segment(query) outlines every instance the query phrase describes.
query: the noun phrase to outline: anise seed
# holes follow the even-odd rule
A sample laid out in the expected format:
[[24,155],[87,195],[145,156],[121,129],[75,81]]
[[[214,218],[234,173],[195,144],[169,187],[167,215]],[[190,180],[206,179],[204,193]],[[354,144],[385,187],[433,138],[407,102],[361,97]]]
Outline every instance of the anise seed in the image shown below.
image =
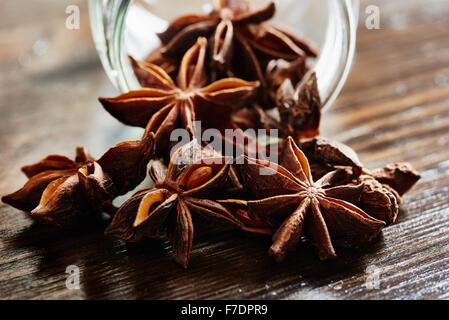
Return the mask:
[[193,171],[188,179],[185,184],[185,189],[188,190],[195,188],[203,184],[209,180],[212,176],[212,168],[208,166],[204,166],[199,168],[198,168]]

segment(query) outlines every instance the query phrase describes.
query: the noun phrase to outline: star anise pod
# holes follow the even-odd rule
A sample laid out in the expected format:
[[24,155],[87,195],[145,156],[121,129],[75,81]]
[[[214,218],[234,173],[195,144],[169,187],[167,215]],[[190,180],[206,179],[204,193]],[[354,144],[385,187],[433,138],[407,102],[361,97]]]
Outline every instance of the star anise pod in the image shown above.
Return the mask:
[[279,110],[281,123],[286,127],[283,134],[294,136],[295,138],[312,137],[318,136],[320,131],[321,109],[322,107],[320,95],[318,89],[316,74],[313,72],[308,72],[295,88],[290,79],[285,79],[277,91],[276,104]]
[[[167,56],[162,54],[162,45],[149,54],[144,60],[145,63],[153,64],[158,66],[162,68],[172,79],[176,78],[179,71],[179,62],[177,59],[171,58]],[[135,68],[139,66],[132,57],[130,57],[134,71],[139,71]],[[140,79],[139,74],[136,74],[139,81]]]
[[73,225],[92,213],[104,210],[111,214],[115,213],[111,201],[117,196],[123,194],[135,188],[145,177],[147,164],[154,153],[154,135],[148,135],[143,141],[128,141],[120,143],[108,150],[101,158],[96,161],[90,156],[84,148],[77,148],[75,160],[59,155],[50,155],[35,164],[23,167],[22,170],[29,179],[23,187],[14,193],[2,197],[2,201],[21,210],[30,212],[31,216],[39,221],[63,227]]
[[401,196],[410,190],[420,178],[420,174],[416,171],[410,163],[403,162],[397,163],[389,164],[382,168],[373,169],[369,171],[369,174],[375,178],[375,179],[383,184],[391,187]]
[[272,18],[276,10],[274,2],[270,2],[263,8],[256,10],[251,10],[249,0],[219,0],[214,10],[208,15],[186,15],[174,20],[165,31],[158,35],[165,46],[162,50],[163,54],[169,56],[179,56],[200,36],[211,37],[211,57],[213,69],[224,75],[240,77],[251,80],[259,80],[264,88],[265,82],[263,71],[270,60],[282,58],[289,61],[308,56],[316,57],[316,51],[311,45],[284,29],[264,22]]
[[[155,183],[155,187],[137,192],[120,207],[105,233],[129,242],[133,242],[148,238],[159,237],[164,231],[173,248],[173,256],[176,262],[186,268],[187,266],[193,238],[193,231],[192,212],[204,218],[232,228],[249,228],[246,230],[253,232],[266,232],[266,225],[250,219],[245,212],[246,202],[237,200],[219,201],[208,200],[217,192],[223,192],[229,180],[230,159],[217,154],[212,150],[202,149],[195,139],[178,149],[172,157],[168,168],[160,161],[155,161],[150,169],[150,174]],[[245,219],[254,221],[251,227]]]
[[199,38],[194,46],[187,51],[182,60],[176,84],[164,70],[155,65],[141,62],[137,68],[144,88],[126,93],[114,98],[100,98],[99,100],[107,111],[123,123],[135,126],[146,127],[146,132],[155,132],[157,153],[167,149],[169,145],[171,132],[176,128],[185,128],[193,137],[194,131],[194,120],[201,120],[205,127],[209,126],[214,127],[223,122],[228,122],[233,108],[237,108],[247,102],[255,93],[259,82],[249,82],[235,78],[226,78],[205,86],[207,79],[204,63],[205,59],[207,42],[205,38]]
[[299,81],[295,86],[292,79],[299,79],[296,77],[288,78],[267,76],[268,86],[264,91],[268,96],[266,99],[273,101],[267,104],[261,104],[262,108],[257,103],[250,106],[236,111],[233,115],[233,121],[239,126],[243,128],[254,128],[277,129],[281,137],[293,136],[297,139],[302,139],[314,137],[320,133],[321,111],[322,106],[320,96],[318,90],[316,75],[312,72],[307,72]]
[[370,170],[364,168],[363,173],[352,183],[357,184],[363,183],[363,191],[358,205],[375,218],[385,221],[388,225],[395,222],[398,214],[398,205],[402,203],[401,196],[411,189],[411,188],[420,178],[420,176],[409,163],[393,163],[381,168]]
[[267,109],[262,107],[256,103],[255,103],[248,107],[245,107],[235,111],[232,115],[232,122],[239,128],[243,130],[250,129],[264,129],[266,130],[275,129],[282,134],[285,128],[281,124],[277,108]]
[[384,222],[389,225],[395,222],[398,214],[399,205],[402,200],[398,193],[392,188],[387,185],[381,183],[371,176],[370,175],[362,174],[353,183],[358,185],[362,184],[363,188],[361,196],[358,205],[361,208],[371,216]]
[[340,184],[348,183],[358,178],[364,169],[364,167],[355,151],[347,145],[341,142],[323,137],[324,136],[319,136],[309,139],[300,139],[298,145],[308,159],[310,164],[313,176],[316,181],[328,173],[337,170],[339,171],[338,180],[336,175],[334,178],[333,186]]
[[354,150],[348,146],[340,142],[322,137],[316,137],[314,138],[300,141],[299,145],[301,149],[308,158],[311,164],[312,175],[316,180],[333,171],[332,179],[328,179],[325,188],[346,184],[363,185],[361,197],[357,205],[372,217],[383,221],[391,225],[396,220],[398,213],[398,205],[402,202],[401,195],[407,191],[416,183],[420,176],[409,163],[402,163],[390,164],[382,168],[371,170],[364,167]]
[[312,178],[310,168],[306,157],[296,145],[290,136],[286,141],[283,151],[281,166],[273,163],[248,158],[246,164],[241,166],[241,173],[244,183],[259,200],[248,201],[249,214],[276,225],[281,223],[273,237],[273,243],[268,253],[278,261],[282,261],[288,252],[294,250],[304,233],[318,251],[320,259],[324,260],[336,256],[331,239],[353,242],[369,241],[379,234],[385,223],[370,216],[350,202],[356,202],[360,196],[361,186],[344,185],[327,189],[321,188],[328,177],[326,176],[314,183]]
[[276,101],[277,97],[276,96],[277,91],[287,78],[293,86],[297,86],[297,84],[301,81],[308,71],[305,57],[301,57],[297,59],[292,61],[288,61],[283,59],[271,60],[266,67],[265,76],[267,82],[267,86],[270,97],[269,97],[272,101]]

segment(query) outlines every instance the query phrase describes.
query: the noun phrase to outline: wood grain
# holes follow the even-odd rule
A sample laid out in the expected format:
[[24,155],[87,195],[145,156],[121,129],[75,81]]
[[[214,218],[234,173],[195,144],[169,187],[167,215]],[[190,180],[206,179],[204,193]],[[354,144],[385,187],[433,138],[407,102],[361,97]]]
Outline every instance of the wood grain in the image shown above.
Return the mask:
[[[404,199],[398,223],[383,230],[381,237],[371,244],[357,247],[337,247],[338,259],[330,262],[319,262],[310,244],[304,243],[280,265],[267,256],[270,239],[207,227],[201,221],[195,225],[194,245],[189,270],[183,270],[171,260],[169,243],[163,239],[148,241],[139,245],[128,245],[104,236],[101,221],[84,229],[64,232],[34,223],[23,213],[0,203],[0,299],[236,299],[449,299],[449,0],[362,0],[356,60],[345,88],[335,104],[323,118],[323,134],[347,143],[356,149],[369,168],[396,161],[409,161],[422,172],[423,179]],[[85,2],[36,0],[25,11],[15,0],[3,0],[0,7],[0,195],[8,193],[20,187],[27,180],[18,172],[21,166],[32,163],[50,153],[73,155],[76,145],[85,145],[96,157],[117,141],[138,137],[140,130],[126,130],[102,110],[96,98],[115,94],[101,67],[91,40]],[[65,6],[78,3],[82,12],[81,30],[65,29]],[[365,7],[373,4],[381,8],[381,30],[369,30],[364,27]],[[69,264],[79,266],[81,273],[81,289],[72,291],[66,288],[66,268]],[[378,276],[379,285],[376,289],[366,285],[373,276]]]

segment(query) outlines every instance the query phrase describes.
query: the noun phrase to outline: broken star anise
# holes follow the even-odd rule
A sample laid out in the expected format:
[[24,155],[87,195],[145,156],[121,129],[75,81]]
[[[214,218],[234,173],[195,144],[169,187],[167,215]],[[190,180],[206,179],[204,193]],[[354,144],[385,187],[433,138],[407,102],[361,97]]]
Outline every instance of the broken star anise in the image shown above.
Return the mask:
[[164,55],[175,57],[181,55],[199,36],[210,37],[211,41],[211,64],[214,70],[224,76],[236,76],[251,80],[259,80],[264,88],[265,86],[264,70],[271,59],[285,59],[291,61],[305,56],[317,57],[317,52],[311,45],[295,36],[285,29],[265,22],[274,16],[276,8],[274,2],[270,2],[263,8],[256,10],[251,10],[249,0],[218,0],[214,9],[209,15],[186,15],[174,20],[165,31],[158,35],[164,46],[161,51]]
[[324,260],[336,256],[331,239],[354,242],[371,240],[378,234],[385,225],[385,223],[370,216],[350,202],[356,202],[360,196],[361,186],[344,185],[326,189],[321,188],[327,176],[314,183],[307,159],[290,136],[286,141],[283,151],[281,166],[276,164],[247,158],[247,163],[241,166],[241,173],[244,183],[259,200],[248,201],[249,215],[257,217],[279,227],[273,237],[273,243],[268,253],[278,261],[282,261],[287,253],[294,249],[304,233],[317,249],[320,259]]
[[146,127],[146,132],[155,132],[156,146],[158,153],[167,148],[170,140],[170,133],[176,128],[185,128],[193,137],[194,131],[194,120],[201,120],[205,126],[216,126],[220,123],[229,121],[231,111],[247,102],[254,94],[259,82],[249,82],[235,78],[226,78],[205,86],[207,79],[204,63],[206,54],[207,40],[203,38],[199,38],[194,45],[185,54],[182,60],[176,84],[164,70],[155,65],[142,62],[134,62],[139,64],[138,68],[139,78],[144,88],[126,93],[114,98],[100,98],[99,100],[107,111],[123,123],[135,126]]
[[77,148],[75,160],[59,155],[50,155],[35,164],[23,167],[22,170],[29,179],[23,187],[14,193],[2,197],[2,201],[21,210],[30,212],[32,218],[45,223],[52,224],[62,227],[73,225],[92,213],[104,210],[112,215],[115,211],[111,201],[117,196],[125,193],[136,187],[145,177],[147,164],[154,153],[154,136],[151,134],[141,141],[128,141],[120,143],[108,150],[101,158],[96,161],[90,156],[84,148]]
[[225,189],[229,179],[230,160],[212,151],[203,148],[194,140],[178,149],[172,157],[168,168],[160,161],[155,161],[150,168],[150,174],[155,183],[155,187],[137,192],[120,207],[105,233],[129,242],[133,242],[148,238],[158,237],[164,231],[173,246],[173,256],[176,262],[186,268],[187,266],[193,238],[193,231],[192,212],[206,219],[234,228],[241,228],[253,232],[266,232],[267,228],[266,224],[256,223],[247,223],[252,220],[246,215],[246,202],[239,200],[216,201],[208,199],[216,192]]
[[354,184],[361,185],[363,186],[362,193],[358,205],[361,208],[371,216],[375,218],[384,221],[387,225],[394,223],[398,214],[399,205],[402,201],[400,196],[394,189],[387,185],[383,184],[370,175],[362,174],[354,182]]
[[318,136],[310,139],[301,139],[298,144],[299,147],[303,152],[309,161],[311,168],[313,178],[317,180],[331,171],[339,170],[340,174],[338,180],[332,183],[332,185],[343,184],[351,182],[353,179],[357,179],[363,171],[364,167],[355,151],[347,145],[338,141],[329,139],[322,136]]
[[419,173],[415,171],[411,164],[407,163],[395,163],[389,164],[384,167],[371,170],[363,168],[363,174],[353,181],[354,184],[363,184],[363,191],[358,205],[375,218],[385,221],[388,225],[395,222],[398,214],[398,208],[402,201],[402,195],[409,191],[414,184],[420,179]]
[[383,184],[391,187],[401,196],[410,190],[420,178],[420,174],[416,171],[410,163],[402,162],[398,163],[389,164],[382,168],[373,169],[369,171],[369,175],[373,176],[375,179]]

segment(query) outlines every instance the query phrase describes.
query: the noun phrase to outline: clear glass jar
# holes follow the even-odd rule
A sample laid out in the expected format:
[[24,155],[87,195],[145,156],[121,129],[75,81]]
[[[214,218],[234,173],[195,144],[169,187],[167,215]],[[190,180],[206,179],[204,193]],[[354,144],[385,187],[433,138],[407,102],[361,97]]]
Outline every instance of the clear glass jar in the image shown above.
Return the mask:
[[[125,92],[140,87],[129,63],[128,54],[140,60],[146,56],[160,44],[155,33],[163,31],[171,20],[178,16],[191,13],[206,13],[212,9],[212,0],[89,0],[89,7],[90,20],[94,41],[104,68],[111,81],[120,91]],[[340,92],[347,77],[354,57],[359,4],[359,0],[276,0],[277,10],[274,20],[296,31],[298,35],[312,41],[319,50],[320,54],[311,67],[316,71],[324,110],[330,107]],[[256,8],[264,5],[268,0],[253,0],[252,5]]]

